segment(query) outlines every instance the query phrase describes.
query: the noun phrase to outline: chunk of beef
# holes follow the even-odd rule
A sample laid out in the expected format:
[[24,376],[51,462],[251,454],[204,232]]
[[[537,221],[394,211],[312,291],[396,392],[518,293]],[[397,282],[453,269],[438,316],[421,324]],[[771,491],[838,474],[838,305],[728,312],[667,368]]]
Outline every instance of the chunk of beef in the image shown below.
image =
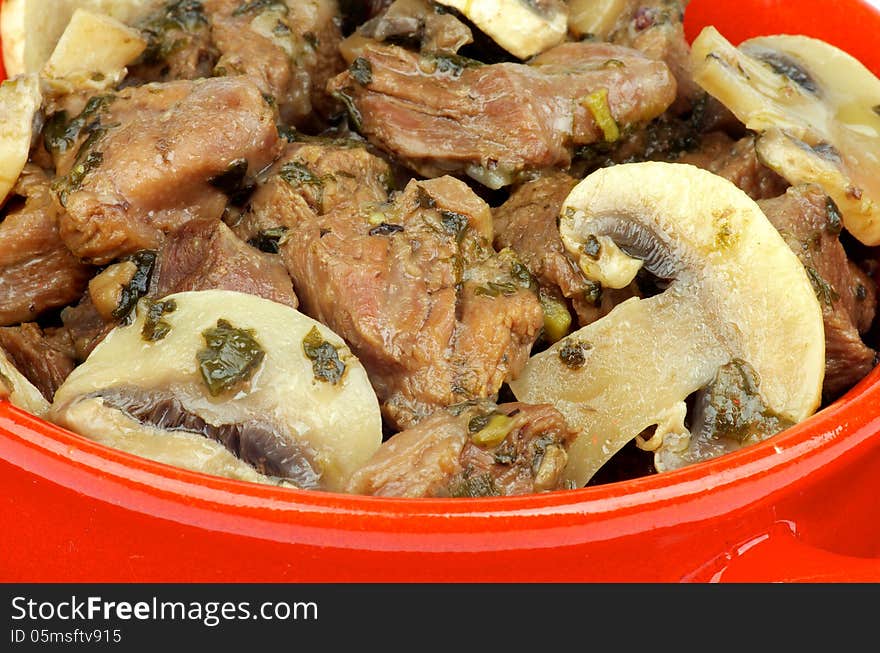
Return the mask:
[[91,267],[83,264],[60,241],[58,227],[60,208],[51,195],[48,178],[40,168],[30,164],[25,167],[7,204],[5,216],[0,215],[0,326],[11,325],[32,320],[49,310],[59,308],[76,300],[82,293],[93,271]]
[[803,263],[822,307],[826,344],[826,366],[823,394],[826,402],[838,397],[869,373],[875,364],[875,352],[863,342],[860,335],[868,330],[873,322],[877,306],[877,289],[871,278],[850,260],[839,240],[841,225],[840,215],[832,200],[817,186],[799,186],[790,188],[783,197],[759,202],[761,208]]
[[497,406],[489,402],[477,402],[472,405],[461,405],[442,410],[426,418],[417,426],[392,436],[365,465],[353,475],[346,489],[350,493],[403,497],[465,497],[522,495],[564,488],[563,472],[567,462],[567,449],[576,436],[556,409],[549,405],[505,404]]
[[523,172],[570,165],[575,146],[614,138],[611,129],[652,119],[664,112],[675,97],[675,81],[665,63],[652,61],[634,50],[608,44],[583,42],[562,44],[534,58],[529,65],[505,63],[484,66],[446,57],[421,55],[393,45],[366,44],[349,70],[330,81],[329,89],[345,100],[361,132],[376,146],[391,153],[425,177],[436,177],[448,173],[465,173],[494,189],[514,182]]
[[491,209],[463,183],[450,177],[410,183],[404,191],[389,200],[387,186],[388,165],[362,148],[293,144],[284,164],[280,161],[254,195],[250,206],[236,231],[251,240],[267,233],[284,234],[275,241],[292,277],[304,311],[342,336],[365,366],[391,424],[408,427],[440,407],[495,394],[503,382],[520,372],[542,325],[542,312],[527,271],[510,251],[497,255],[492,248]]
[[223,222],[190,222],[169,237],[158,252],[144,251],[108,267],[90,282],[88,295],[76,306],[65,310],[61,315],[73,339],[78,359],[83,360],[111,329],[125,319],[141,296],[157,299],[176,292],[218,289],[231,290],[259,296],[297,309],[298,303],[290,278],[283,263],[278,256],[262,252],[240,240]]
[[615,305],[637,293],[635,286],[621,290],[604,289],[584,276],[577,263],[566,252],[560,236],[557,222],[563,203],[578,181],[562,172],[552,173],[521,185],[514,191],[506,202],[493,211],[496,249],[511,248],[517,253],[543,288],[553,297],[561,296],[569,299],[582,327],[608,314]]
[[290,142],[274,165],[265,173],[244,212],[233,224],[234,231],[240,238],[268,252],[275,253],[289,240],[297,242],[299,225],[317,215],[324,215],[342,206],[348,205],[368,213],[386,202],[392,177],[391,167],[384,160],[368,152],[362,145],[354,141],[336,142]]
[[771,199],[784,194],[789,185],[784,179],[759,161],[755,147],[755,137],[750,135],[735,141],[722,132],[715,132],[705,137],[700,148],[693,152],[682,155],[676,160],[681,163],[688,163],[708,170],[731,181],[755,200]]
[[232,290],[262,297],[295,308],[299,305],[291,281],[283,263],[278,256],[262,252],[242,241],[223,223],[202,223],[188,224],[166,242],[159,254],[151,295],[157,297],[179,292],[212,289]]
[[140,250],[159,248],[166,234],[195,219],[219,219],[227,203],[227,195],[240,187],[243,180],[272,163],[280,145],[273,111],[254,84],[243,77],[176,82],[128,88],[103,100],[103,106],[93,109],[87,126],[76,133],[76,143],[69,143],[59,152],[57,192],[67,211],[60,219],[60,237],[76,256],[99,265]]
[[216,67],[216,74],[229,75],[243,74],[253,80],[263,93],[274,100],[284,122],[300,126],[314,124],[318,116],[326,118],[339,108],[326,91],[327,81],[345,68],[338,48],[342,39],[339,8],[336,0],[279,0],[272,2],[237,0],[204,0],[204,6],[213,19],[213,41],[221,55]]
[[673,109],[676,113],[689,110],[702,91],[693,78],[692,68],[690,64],[690,47],[685,36],[683,21],[687,0],[631,0],[626,5],[608,38],[610,42],[639,50],[652,59],[665,62],[669,67],[677,82],[678,88],[678,97]]
[[74,350],[69,334],[64,329],[42,330],[36,323],[28,322],[15,327],[0,327],[0,347],[8,359],[41,393],[50,403],[53,399],[55,392],[75,367]]
[[169,0],[134,25],[143,32],[148,44],[139,61],[130,67],[125,84],[135,84],[181,80],[192,80],[212,76],[219,54],[212,40],[210,16],[206,12],[203,3],[196,0]]

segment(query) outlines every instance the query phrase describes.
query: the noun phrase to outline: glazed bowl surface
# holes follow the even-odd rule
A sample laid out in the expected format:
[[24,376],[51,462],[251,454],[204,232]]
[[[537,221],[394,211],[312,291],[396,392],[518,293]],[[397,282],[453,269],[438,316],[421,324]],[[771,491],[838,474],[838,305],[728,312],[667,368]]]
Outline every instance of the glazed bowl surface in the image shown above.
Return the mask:
[[[678,471],[577,490],[521,497],[456,500],[403,500],[272,488],[217,478],[162,465],[96,444],[0,402],[0,581],[177,582],[551,582],[880,581],[880,367],[847,394],[806,421],[756,446]],[[691,40],[704,25],[715,25],[734,44],[757,35],[795,33],[819,37],[849,52],[880,74],[880,11],[865,1],[778,0],[690,1],[685,26]]]

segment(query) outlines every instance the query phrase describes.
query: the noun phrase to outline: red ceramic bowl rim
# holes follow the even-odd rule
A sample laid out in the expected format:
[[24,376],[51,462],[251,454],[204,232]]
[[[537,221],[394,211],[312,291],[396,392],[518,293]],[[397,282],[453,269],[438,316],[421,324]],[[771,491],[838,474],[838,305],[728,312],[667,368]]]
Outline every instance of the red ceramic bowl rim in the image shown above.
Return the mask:
[[[790,466],[850,436],[860,434],[860,441],[850,443],[851,448],[880,431],[880,420],[875,407],[880,405],[880,368],[876,369],[843,397],[805,421],[761,443],[704,463],[662,474],[586,488],[517,497],[458,499],[402,499],[307,491],[254,484],[210,476],[162,464],[103,446],[30,415],[5,402],[0,402],[0,436],[13,436],[0,441],[0,455],[7,456],[13,449],[15,463],[38,473],[47,458],[65,461],[72,469],[98,478],[112,479],[129,488],[139,488],[139,498],[150,494],[186,504],[208,505],[219,513],[239,514],[256,512],[270,522],[284,522],[290,509],[302,517],[309,515],[340,518],[356,513],[363,529],[372,520],[405,519],[408,531],[429,533],[447,529],[443,522],[498,517],[546,517],[563,512],[594,515],[637,511],[644,507],[676,501],[707,489],[738,484],[784,466]],[[869,4],[855,0],[852,4],[867,9]],[[785,5],[779,2],[764,2],[769,6]],[[873,25],[880,25],[874,13]]]

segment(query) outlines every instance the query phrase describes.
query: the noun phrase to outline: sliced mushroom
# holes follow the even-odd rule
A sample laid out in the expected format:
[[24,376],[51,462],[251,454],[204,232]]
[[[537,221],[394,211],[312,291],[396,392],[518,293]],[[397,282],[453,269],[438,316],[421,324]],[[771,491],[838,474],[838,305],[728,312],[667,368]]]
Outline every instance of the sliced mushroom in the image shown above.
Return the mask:
[[8,399],[11,403],[30,413],[43,417],[49,409],[49,403],[42,394],[10,361],[2,349],[0,347],[0,400]]
[[340,338],[323,325],[282,304],[243,293],[215,290],[172,294],[158,302],[140,301],[132,324],[114,329],[57,391],[49,418],[80,434],[130,452],[205,472],[243,478],[279,479],[303,488],[335,490],[342,488],[350,475],[374,453],[381,441],[381,421],[378,402],[363,368]]
[[607,40],[620,20],[621,16],[633,4],[632,0],[569,0],[569,29],[576,37],[581,38],[590,36],[602,40]]
[[566,37],[568,18],[568,6],[561,0],[436,0],[438,4],[450,7],[459,11],[504,49],[520,59],[527,59],[562,42]]
[[41,73],[58,95],[79,90],[104,90],[115,86],[124,78],[128,65],[135,61],[145,50],[147,42],[138,31],[109,16],[77,8]]
[[[676,465],[665,452],[674,451],[683,464],[708,457],[685,454],[692,449],[709,450],[696,439],[737,437],[721,428],[699,433],[686,429],[686,398],[715,382],[720,369],[734,361],[743,361],[754,373],[748,391],[762,407],[752,417],[777,416],[777,426],[803,420],[819,406],[824,369],[824,341],[821,309],[801,263],[752,199],[725,179],[689,165],[651,162],[619,165],[597,171],[576,186],[562,208],[560,232],[567,251],[579,261],[587,277],[625,282],[639,267],[658,278],[664,291],[648,299],[633,298],[622,303],[605,317],[585,327],[531,358],[522,376],[510,384],[517,398],[525,403],[553,403],[580,434],[569,452],[568,479],[583,486],[608,459],[635,437],[643,448],[655,450],[655,466],[661,471]],[[638,260],[629,268],[620,263],[627,258]],[[772,435],[769,428],[760,437]]]
[[707,26],[693,43],[692,56],[696,81],[726,106],[750,129],[760,133],[756,146],[761,160],[793,185],[816,182],[835,200],[841,210],[845,227],[859,240],[869,246],[880,244],[880,80],[855,58],[823,41],[803,36],[769,36],[748,40],[736,48],[715,29]]
[[131,22],[158,4],[160,0],[4,0],[0,17],[0,38],[2,42],[4,62],[8,75],[13,76],[20,74],[39,72],[48,59],[76,9],[80,8],[93,9],[125,23]]
[[15,185],[27,161],[31,145],[34,122],[42,102],[39,80],[36,75],[24,75],[0,83],[0,158],[0,207]]

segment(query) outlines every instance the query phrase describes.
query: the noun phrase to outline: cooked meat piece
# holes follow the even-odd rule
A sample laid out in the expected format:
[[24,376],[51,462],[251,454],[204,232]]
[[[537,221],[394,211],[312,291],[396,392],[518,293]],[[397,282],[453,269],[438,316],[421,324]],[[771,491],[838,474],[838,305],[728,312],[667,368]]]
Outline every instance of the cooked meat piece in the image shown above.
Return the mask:
[[438,411],[410,429],[396,434],[386,441],[370,461],[353,475],[346,489],[350,493],[402,497],[465,497],[522,495],[564,488],[563,471],[567,462],[567,448],[577,435],[566,424],[561,414],[550,405],[505,404],[498,406],[489,402],[475,402]]
[[361,144],[351,141],[342,143],[296,142],[287,145],[283,154],[261,178],[260,182],[243,214],[233,225],[234,231],[240,238],[265,251],[275,254],[288,239],[298,243],[297,231],[300,224],[316,215],[324,215],[343,205],[349,205],[368,212],[386,201],[392,176],[391,168],[383,159],[371,154]]
[[90,282],[88,295],[76,306],[62,311],[62,318],[72,337],[79,360],[83,360],[111,329],[125,319],[141,297],[159,298],[178,292],[215,289],[232,290],[262,297],[297,309],[298,303],[289,275],[279,257],[259,251],[243,242],[222,222],[195,221],[187,224],[167,239],[159,252],[142,251],[108,267]]
[[214,289],[231,290],[259,296],[297,309],[298,303],[290,278],[283,263],[278,256],[262,252],[242,241],[223,223],[198,222],[188,224],[166,241],[159,254],[150,295],[157,297],[184,291]]
[[73,345],[67,332],[63,329],[48,330],[44,332],[36,323],[28,322],[15,327],[0,327],[0,347],[5,353],[9,361],[36,387],[50,403],[56,391],[75,367]]
[[789,185],[784,179],[759,161],[755,147],[755,140],[753,135],[746,136],[736,142],[722,132],[715,132],[705,137],[700,148],[693,152],[683,154],[676,160],[681,163],[688,163],[706,169],[731,181],[755,200],[771,199],[784,194]]
[[366,44],[348,71],[331,80],[329,88],[346,102],[361,132],[376,146],[394,155],[425,177],[436,177],[448,173],[466,173],[492,189],[513,183],[522,172],[570,165],[574,147],[602,140],[615,140],[618,127],[649,121],[664,112],[675,97],[675,81],[664,63],[652,61],[634,50],[602,43],[565,43],[534,58],[529,65],[506,63],[485,66],[447,57],[420,55],[393,45]]
[[16,324],[34,319],[48,310],[64,306],[75,300],[82,294],[92,273],[92,268],[81,263],[59,240],[58,225],[59,207],[51,195],[48,178],[42,170],[33,165],[27,165],[21,175],[5,208],[6,216],[0,215],[0,326]]
[[300,126],[314,124],[317,117],[327,118],[339,108],[326,91],[327,81],[345,68],[338,49],[342,37],[339,8],[336,0],[279,0],[275,1],[219,0],[204,0],[204,6],[213,19],[213,40],[221,55],[214,74],[223,75],[244,74],[254,81],[261,91],[276,102],[283,122]]
[[875,363],[875,352],[862,341],[860,334],[866,332],[873,322],[877,306],[877,291],[872,279],[850,260],[839,240],[841,225],[840,215],[833,201],[817,186],[791,187],[783,197],[759,202],[761,208],[801,260],[813,285],[823,310],[826,345],[826,368],[823,389],[824,401],[830,401],[838,397],[869,373]]
[[491,249],[491,211],[465,184],[448,177],[413,183],[377,217],[375,213],[359,218],[345,207],[300,225],[295,241],[289,241],[282,251],[306,312],[331,327],[344,338],[367,369],[388,420],[398,427],[410,426],[437,408],[491,395],[523,368],[543,322],[543,313],[523,267],[513,256],[501,257]]
[[473,42],[473,35],[469,27],[451,12],[437,12],[437,6],[427,0],[395,0],[384,12],[361,25],[356,32],[341,44],[340,51],[350,65],[359,54],[360,50],[368,39],[401,45],[405,44],[426,53],[436,53],[455,54],[462,47]]
[[686,39],[683,25],[684,15],[687,0],[631,0],[621,14],[608,40],[613,43],[633,48],[642,52],[652,59],[665,62],[669,67],[677,82],[678,88],[678,98],[673,110],[677,113],[689,110],[694,101],[703,93],[694,80],[689,60],[690,54],[690,47]]
[[495,238],[494,242],[497,249],[512,248],[536,278],[539,284],[553,296],[562,296],[569,299],[582,327],[606,315],[617,303],[636,294],[635,287],[622,290],[604,289],[584,276],[578,265],[565,251],[559,232],[557,222],[563,202],[578,181],[564,173],[552,173],[521,185],[514,191],[506,202],[493,211]]
[[126,84],[137,84],[151,82],[164,82],[176,80],[191,80],[212,76],[219,54],[212,41],[211,20],[202,3],[197,0],[170,0],[140,21],[135,26],[141,29],[149,44],[137,63],[129,68]]
[[274,113],[255,85],[243,77],[186,81],[127,88],[103,101],[103,106],[93,108],[88,126],[76,132],[77,147],[70,143],[59,149],[57,191],[67,211],[60,219],[60,237],[75,255],[99,265],[140,250],[158,248],[166,234],[195,219],[218,219],[227,205],[227,196],[240,190],[244,180],[271,164],[280,147]]

